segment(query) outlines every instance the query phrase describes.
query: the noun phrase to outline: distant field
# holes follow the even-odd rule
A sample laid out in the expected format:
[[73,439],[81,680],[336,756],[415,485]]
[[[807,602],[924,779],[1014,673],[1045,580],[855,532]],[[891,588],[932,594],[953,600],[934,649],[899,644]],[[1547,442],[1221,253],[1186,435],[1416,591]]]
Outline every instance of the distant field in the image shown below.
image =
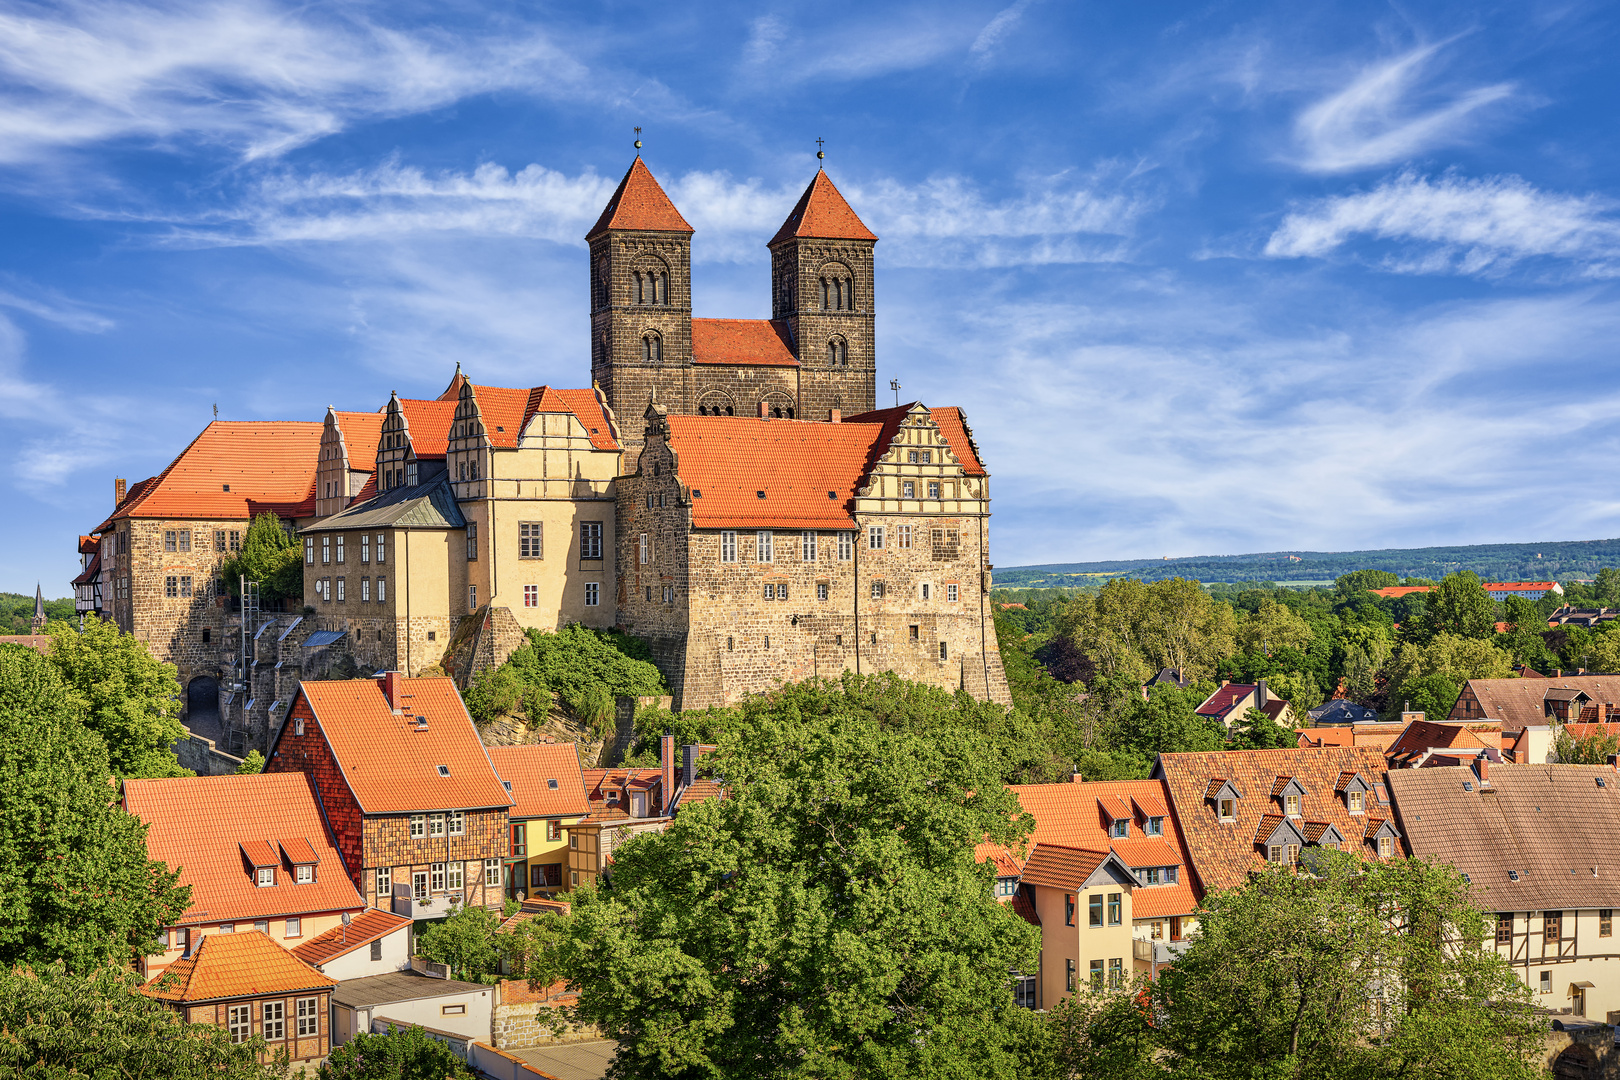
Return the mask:
[[1126,576],[1149,581],[1181,577],[1207,582],[1268,581],[1296,587],[1330,584],[1340,575],[1358,569],[1380,569],[1405,577],[1439,578],[1462,570],[1471,570],[1486,580],[1566,580],[1591,577],[1604,566],[1620,566],[1620,539],[1332,552],[1290,551],[1228,556],[1200,556],[998,568],[993,571],[994,585],[1005,588],[1035,588],[1097,586],[1111,577]]

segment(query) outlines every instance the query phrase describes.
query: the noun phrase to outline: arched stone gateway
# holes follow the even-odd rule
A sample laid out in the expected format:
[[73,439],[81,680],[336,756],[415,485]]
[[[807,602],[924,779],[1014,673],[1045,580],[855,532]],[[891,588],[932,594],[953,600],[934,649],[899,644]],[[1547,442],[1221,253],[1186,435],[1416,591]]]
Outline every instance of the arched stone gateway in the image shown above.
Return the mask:
[[187,684],[184,699],[184,711],[180,720],[195,734],[217,740],[220,736],[221,723],[219,712],[219,679],[210,675],[202,675],[194,678]]
[[1553,1062],[1552,1072],[1555,1080],[1597,1080],[1602,1074],[1597,1054],[1588,1046],[1577,1043],[1563,1050]]

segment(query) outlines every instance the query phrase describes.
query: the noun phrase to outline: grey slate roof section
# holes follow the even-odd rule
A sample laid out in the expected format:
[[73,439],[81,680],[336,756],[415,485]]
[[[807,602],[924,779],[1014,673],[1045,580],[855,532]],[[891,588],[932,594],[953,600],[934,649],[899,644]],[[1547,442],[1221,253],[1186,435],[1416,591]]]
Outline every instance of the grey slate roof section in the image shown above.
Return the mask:
[[1336,726],[1359,722],[1373,722],[1379,719],[1378,713],[1374,710],[1344,699],[1333,699],[1309,711],[1307,715],[1315,726]]
[[395,528],[452,529],[466,528],[466,520],[460,512],[446,474],[441,472],[433,480],[413,486],[402,485],[302,529],[302,534],[347,529]]
[[321,630],[313,633],[302,643],[302,647],[309,649],[319,648],[331,645],[345,636],[347,630]]
[[465,996],[494,990],[492,986],[429,977],[412,971],[399,971],[342,981],[332,991],[331,997],[335,1003],[353,1008],[363,1008],[392,1003],[450,996]]

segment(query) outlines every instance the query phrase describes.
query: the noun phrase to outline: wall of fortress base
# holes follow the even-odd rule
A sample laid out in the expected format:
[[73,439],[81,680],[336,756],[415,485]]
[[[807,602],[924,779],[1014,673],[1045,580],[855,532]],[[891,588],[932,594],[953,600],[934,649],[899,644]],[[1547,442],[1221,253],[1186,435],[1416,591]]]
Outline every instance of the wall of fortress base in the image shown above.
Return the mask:
[[[690,530],[690,508],[672,505],[650,511],[625,483],[620,499],[620,623],[626,631],[649,640],[659,667],[670,681],[678,710],[732,704],[746,694],[813,677],[835,677],[847,670],[871,674],[892,671],[901,677],[1005,704],[1011,703],[982,580],[979,520],[969,517],[863,518],[848,560],[839,560],[837,532],[815,532],[815,561],[804,560],[801,531],[773,530],[773,562],[759,563],[756,530],[738,531],[736,562],[721,563],[721,530]],[[866,526],[885,524],[892,538],[903,521],[913,527],[914,546],[871,551],[864,546]],[[956,551],[937,552],[926,539],[934,528],[958,530]],[[649,537],[649,562],[640,563],[640,533]],[[873,582],[883,582],[883,598],[871,598]],[[957,585],[957,602],[947,600],[951,584]],[[827,600],[818,599],[819,585],[827,586]],[[921,599],[925,582],[931,597]]]

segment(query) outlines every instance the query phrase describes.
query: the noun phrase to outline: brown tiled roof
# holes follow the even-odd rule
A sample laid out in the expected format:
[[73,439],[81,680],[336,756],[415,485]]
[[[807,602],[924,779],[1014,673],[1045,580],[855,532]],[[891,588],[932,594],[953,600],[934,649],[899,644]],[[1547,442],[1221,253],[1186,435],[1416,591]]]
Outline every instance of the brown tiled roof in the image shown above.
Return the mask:
[[33,649],[43,655],[47,654],[52,640],[49,635],[0,635],[0,645],[11,644]]
[[104,532],[114,520],[126,518],[193,519],[200,518],[249,520],[258,513],[271,512],[288,519],[312,515],[314,508],[316,469],[323,423],[298,421],[212,421],[159,476],[136,486],[108,519],[92,531]]
[[1620,831],[1620,775],[1607,766],[1553,765],[1493,766],[1488,789],[1479,783],[1471,767],[1391,771],[1389,782],[1401,831],[1411,855],[1448,862],[1467,875],[1487,909],[1514,910],[1620,907],[1620,876],[1606,855]]
[[773,246],[792,237],[810,237],[822,239],[849,239],[873,241],[879,239],[861,221],[823,170],[819,170],[768,246]]
[[1219,688],[1197,707],[1195,712],[1200,715],[1224,719],[1229,712],[1245,697],[1252,693],[1257,687],[1252,684],[1234,684]]
[[340,925],[300,943],[291,950],[295,957],[312,966],[317,966],[349,953],[410,924],[410,918],[375,908],[367,908],[346,926]]
[[[1465,685],[1464,696],[1471,690],[1481,707],[1484,718],[1500,722],[1503,732],[1512,733],[1523,727],[1543,725],[1547,722],[1544,701],[1549,693],[1558,689],[1583,690],[1592,701],[1620,703],[1620,676],[1612,675],[1565,676],[1555,679],[1471,679]],[[1463,716],[1461,696],[1450,717],[1455,720],[1473,719]]]
[[598,220],[586,236],[587,241],[608,230],[639,230],[692,233],[693,229],[680,214],[638,155],[607,204]]
[[192,956],[172,963],[165,972],[143,986],[141,992],[162,1000],[192,1002],[325,990],[338,985],[337,980],[322,974],[257,930],[225,934],[214,933],[203,936]]
[[799,361],[793,350],[787,324],[784,320],[692,318],[691,323],[691,349],[693,364],[730,364],[764,366],[799,366]]
[[693,490],[692,517],[695,528],[744,528],[854,529],[850,507],[865,473],[867,460],[882,430],[878,424],[824,423],[732,417],[669,416],[670,445],[677,455],[681,482]]
[[1040,927],[1041,923],[1038,913],[1025,890],[1019,889],[1014,895],[1011,904],[1014,913],[1022,918],[1033,926]]
[[515,821],[529,818],[583,815],[589,810],[577,748],[573,743],[543,743],[513,746],[490,746],[487,750],[496,772],[502,781],[510,783],[515,804],[509,811],[509,817]]
[[[363,813],[372,814],[510,806],[510,801],[450,678],[400,678],[402,715],[394,715],[378,679],[302,682],[298,691],[308,703]],[[426,730],[418,728],[416,717],[427,718]],[[441,777],[437,769],[447,765],[450,775]]]
[[1090,850],[1049,843],[1037,843],[1031,853],[1022,870],[1022,881],[1031,884],[1070,890],[1078,889],[1110,856],[1109,850]]
[[[1301,814],[1312,821],[1333,823],[1344,836],[1362,836],[1363,816],[1350,814],[1337,789],[1342,772],[1356,772],[1369,784],[1381,784],[1388,770],[1381,751],[1368,747],[1335,747],[1315,749],[1260,750],[1162,754],[1154,772],[1166,782],[1177,822],[1201,891],[1241,886],[1249,872],[1265,865],[1255,838],[1263,817],[1280,815],[1283,807],[1269,796],[1279,776],[1291,776],[1302,786]],[[1217,778],[1229,781],[1242,797],[1236,800],[1234,823],[1220,823],[1211,800],[1218,789]],[[1377,805],[1369,798],[1367,808],[1370,814],[1377,812]]]
[[1499,745],[1499,737],[1488,742],[1478,733],[1461,724],[1425,721],[1412,721],[1403,733],[1387,750],[1387,756],[1393,758],[1416,754],[1432,749],[1478,749],[1490,746],[1494,748]]
[[[303,773],[263,773],[254,775],[128,780],[124,783],[124,807],[147,824],[146,843],[150,857],[180,870],[179,884],[191,887],[190,906],[177,923],[249,922],[258,919],[362,909],[366,904],[349,878],[333,838],[328,833],[312,783]],[[276,846],[296,838],[305,841],[316,861],[315,882],[297,885],[291,864],[284,862]],[[277,867],[274,886],[257,887],[252,868],[252,864]]]

